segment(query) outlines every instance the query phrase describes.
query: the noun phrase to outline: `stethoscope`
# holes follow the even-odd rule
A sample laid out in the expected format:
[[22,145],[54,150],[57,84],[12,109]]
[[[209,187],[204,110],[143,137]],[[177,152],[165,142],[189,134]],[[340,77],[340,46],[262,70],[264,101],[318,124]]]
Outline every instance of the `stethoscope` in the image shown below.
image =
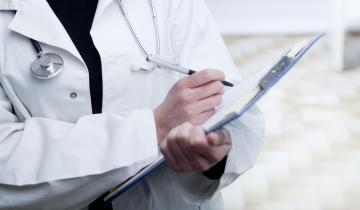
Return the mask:
[[[146,50],[134,28],[131,23],[127,12],[125,8],[122,0],[119,0],[118,3],[123,16],[128,27],[133,37],[142,53],[145,57],[148,62],[150,58],[158,58],[160,55],[161,44],[160,39],[159,25],[158,24],[156,7],[154,1],[155,0],[151,0],[151,4],[152,18],[155,31],[156,52],[155,56],[152,55]],[[155,70],[156,66],[154,64],[152,67],[148,68],[139,68],[137,69],[146,72],[150,72],[154,70]],[[137,70],[136,66],[135,69],[131,69],[135,71]]]
[[135,71],[138,70],[145,72],[152,72],[157,68],[170,70],[185,74],[191,75],[196,72],[180,65],[180,63],[176,63],[168,60],[162,59],[160,57],[161,42],[160,41],[160,33],[155,2],[155,0],[151,0],[150,4],[152,15],[153,23],[155,31],[155,35],[156,51],[155,55],[151,54],[146,50],[134,28],[130,21],[130,19],[124,5],[123,0],[118,0],[119,6],[126,23],[134,39],[145,58],[148,63],[153,64],[147,68],[141,67],[143,68],[139,68],[131,69]]
[[[145,58],[148,63],[153,64],[147,68],[141,67],[132,70],[136,71],[139,70],[143,72],[151,72],[158,68],[171,70],[186,74],[193,74],[195,71],[180,66],[180,64],[169,61],[168,60],[160,59],[160,51],[161,47],[160,38],[159,26],[158,24],[156,6],[154,0],[151,0],[150,7],[151,7],[153,23],[154,24],[155,32],[156,51],[155,55],[150,54],[145,48],[140,39],[129,19],[128,14],[125,8],[122,0],[118,0],[119,5],[121,12],[130,31],[135,41]],[[31,71],[33,76],[40,79],[50,79],[55,77],[61,73],[64,67],[64,62],[63,58],[59,55],[55,53],[44,53],[38,41],[30,39],[38,55],[36,60],[31,64]]]
[[40,79],[50,79],[60,74],[63,69],[64,65],[64,61],[62,57],[60,55],[53,53],[44,53],[44,52],[38,41],[34,40],[35,39],[30,39],[34,47],[38,54],[37,58],[31,65],[31,71],[33,76]]

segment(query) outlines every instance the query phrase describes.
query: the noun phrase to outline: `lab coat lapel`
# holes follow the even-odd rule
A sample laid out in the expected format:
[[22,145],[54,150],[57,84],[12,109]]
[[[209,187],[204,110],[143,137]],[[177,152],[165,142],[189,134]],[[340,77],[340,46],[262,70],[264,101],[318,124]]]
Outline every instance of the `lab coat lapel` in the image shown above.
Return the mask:
[[[104,13],[107,8],[110,4],[114,3],[118,4],[120,2],[118,1],[122,1],[126,3],[126,0],[103,0],[99,0],[98,6],[96,12],[94,20],[94,22],[96,22],[95,20]],[[147,0],[143,2],[147,2],[150,6],[151,3],[151,0]],[[134,0],[129,0],[132,1]]]
[[15,10],[17,7],[17,3],[18,5],[19,0],[1,0],[0,5],[0,10]]
[[61,48],[69,52],[75,56],[82,61],[82,59],[79,53],[65,29],[49,5],[46,0],[21,0],[18,5],[16,14],[14,18],[9,25],[9,29],[10,29],[25,36],[46,44]]
[[119,1],[117,0],[99,0],[95,15],[94,21],[95,23],[95,19],[96,20],[98,16],[100,16],[113,1]]

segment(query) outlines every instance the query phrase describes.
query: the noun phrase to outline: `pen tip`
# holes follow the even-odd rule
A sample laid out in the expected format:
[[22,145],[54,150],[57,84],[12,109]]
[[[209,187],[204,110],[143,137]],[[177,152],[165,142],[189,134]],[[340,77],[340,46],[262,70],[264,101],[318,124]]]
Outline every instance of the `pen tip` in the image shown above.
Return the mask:
[[234,85],[232,83],[225,81],[222,82],[224,86],[233,87]]

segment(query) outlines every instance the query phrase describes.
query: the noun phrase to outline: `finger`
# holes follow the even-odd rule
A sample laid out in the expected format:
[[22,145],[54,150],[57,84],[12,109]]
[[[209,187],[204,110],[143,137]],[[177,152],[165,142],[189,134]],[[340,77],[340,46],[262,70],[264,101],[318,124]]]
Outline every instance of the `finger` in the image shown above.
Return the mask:
[[189,145],[188,146],[188,151],[191,151],[191,154],[193,154],[193,163],[196,167],[196,171],[204,171],[209,165],[209,163],[205,156],[202,154],[204,145],[201,144],[207,144],[206,141],[206,137],[202,127],[198,126],[194,126],[191,130],[191,140]]
[[213,81],[209,83],[190,90],[189,92],[190,92],[191,97],[195,99],[196,100],[200,100],[208,97],[214,95],[223,95],[224,93],[224,85],[219,81]]
[[191,118],[191,123],[194,125],[199,126],[203,124],[205,122],[212,116],[216,113],[215,109],[211,109],[209,110],[208,110],[202,113],[197,115],[197,116],[192,119]]
[[[202,167],[198,160],[202,159],[204,158],[200,155],[193,152],[192,153],[192,149],[190,143],[190,138],[187,144],[182,144],[181,146],[181,150],[182,148],[184,155],[185,153],[188,160],[192,167],[192,170],[195,171],[201,171]],[[190,131],[190,136],[194,135],[194,131],[193,133],[194,127],[192,127]],[[189,137],[192,138],[194,137]]]
[[217,133],[213,132],[215,133],[211,133],[207,135],[207,140],[211,146],[221,146],[224,142],[223,138],[220,137],[222,136],[218,134],[220,133],[215,132]]
[[185,123],[180,126],[179,127],[175,135],[168,140],[168,146],[171,153],[174,158],[179,166],[181,167],[181,172],[191,171],[192,167],[190,163],[188,158],[186,157],[186,153],[182,150],[180,145],[185,144],[187,144],[187,140],[188,142],[190,138],[190,132],[192,125],[189,123]]
[[180,150],[181,150],[182,154],[184,154],[184,158],[186,159],[187,166],[187,170],[183,171],[186,172],[193,172],[194,170],[198,170],[199,166],[198,166],[196,161],[195,160],[197,159],[197,155],[191,152],[190,148],[188,143],[184,144],[180,144],[178,145]]
[[171,141],[173,141],[181,131],[182,127],[186,126],[190,126],[183,123],[185,124],[183,124],[172,129],[169,133],[166,139],[163,142],[165,143],[162,143],[160,148],[165,158],[170,164],[171,168],[177,172],[181,172],[182,170],[182,166],[180,165],[180,161],[178,160],[173,152],[170,147],[171,143]]
[[222,144],[224,145],[213,147],[211,147],[211,152],[209,152],[208,161],[213,164],[217,164],[220,161],[230,152],[231,148],[231,146],[227,144]]
[[208,139],[203,139],[205,135],[204,131],[199,127],[197,127],[197,129],[192,131],[193,134],[194,132],[193,139],[193,146],[195,151],[194,152],[200,155],[206,160],[208,164],[213,165],[220,161],[226,154],[230,151],[231,145],[224,143],[228,141],[222,138],[221,139],[218,133],[212,133],[207,136],[205,137],[209,138],[208,136],[210,135],[210,138],[219,138],[219,139],[223,143],[218,145],[220,146],[213,146],[209,143]]
[[208,160],[202,156],[198,156],[196,159],[196,163],[198,166],[198,170],[196,171],[201,172],[203,172],[208,170],[214,165],[216,164],[214,163],[209,162],[209,160]]
[[177,163],[180,167],[181,168],[181,172],[184,172],[191,171],[191,165],[189,161],[186,157],[186,156],[183,152],[178,144],[174,142],[173,142],[169,144],[169,149],[172,155],[175,159]]
[[220,146],[226,144],[230,144],[231,142],[230,138],[231,139],[230,135],[226,129],[222,129],[216,132],[211,133],[207,135],[207,139],[210,145],[213,146]]
[[179,172],[181,171],[181,167],[178,164],[176,160],[171,153],[167,146],[167,140],[164,140],[161,144],[160,149],[167,163],[175,172]]
[[218,70],[204,70],[187,77],[183,82],[187,84],[185,85],[190,88],[195,88],[206,84],[213,81],[223,81],[225,78],[225,76],[223,72]]
[[196,113],[201,113],[205,111],[213,109],[222,104],[222,100],[223,102],[222,95],[217,94],[219,95],[214,95],[202,100],[190,105],[189,108],[190,109],[191,109]]
[[194,126],[191,131],[191,139],[190,143],[191,147],[191,151],[197,154],[204,155],[206,155],[209,149],[209,145],[210,146],[207,141],[206,136],[202,127],[198,126]]

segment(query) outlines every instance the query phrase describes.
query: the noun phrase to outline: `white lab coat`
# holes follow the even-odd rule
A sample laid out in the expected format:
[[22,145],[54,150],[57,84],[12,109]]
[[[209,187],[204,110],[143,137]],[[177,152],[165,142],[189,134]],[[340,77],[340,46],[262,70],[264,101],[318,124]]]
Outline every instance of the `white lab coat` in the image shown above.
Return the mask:
[[[85,209],[90,202],[105,192],[128,178],[159,155],[157,144],[155,123],[152,110],[159,105],[175,82],[184,75],[175,72],[158,69],[151,73],[134,71],[139,67],[148,65],[125,24],[116,0],[100,0],[91,31],[92,38],[101,56],[103,71],[103,114],[92,115],[88,70],[79,53],[59,21],[45,0],[0,0],[0,209],[52,209]],[[113,202],[114,209],[149,209],[162,210],[223,209],[219,190],[233,181],[242,173],[252,167],[262,145],[263,139],[263,118],[256,108],[228,127],[233,141],[233,148],[228,157],[224,175],[220,180],[213,181],[198,173],[177,175],[166,167],[147,178],[122,197]],[[173,60],[195,69],[214,68],[224,70],[228,80],[239,81],[239,76],[209,13],[202,0],[156,0],[156,4],[158,12],[161,42],[161,57]],[[56,52],[64,58],[65,66],[64,71],[56,78],[49,80],[40,80],[33,77],[30,71],[30,64],[37,57],[28,37],[39,41],[46,52]],[[155,37],[148,0],[124,0],[129,16],[145,47],[151,52],[155,52]]]

